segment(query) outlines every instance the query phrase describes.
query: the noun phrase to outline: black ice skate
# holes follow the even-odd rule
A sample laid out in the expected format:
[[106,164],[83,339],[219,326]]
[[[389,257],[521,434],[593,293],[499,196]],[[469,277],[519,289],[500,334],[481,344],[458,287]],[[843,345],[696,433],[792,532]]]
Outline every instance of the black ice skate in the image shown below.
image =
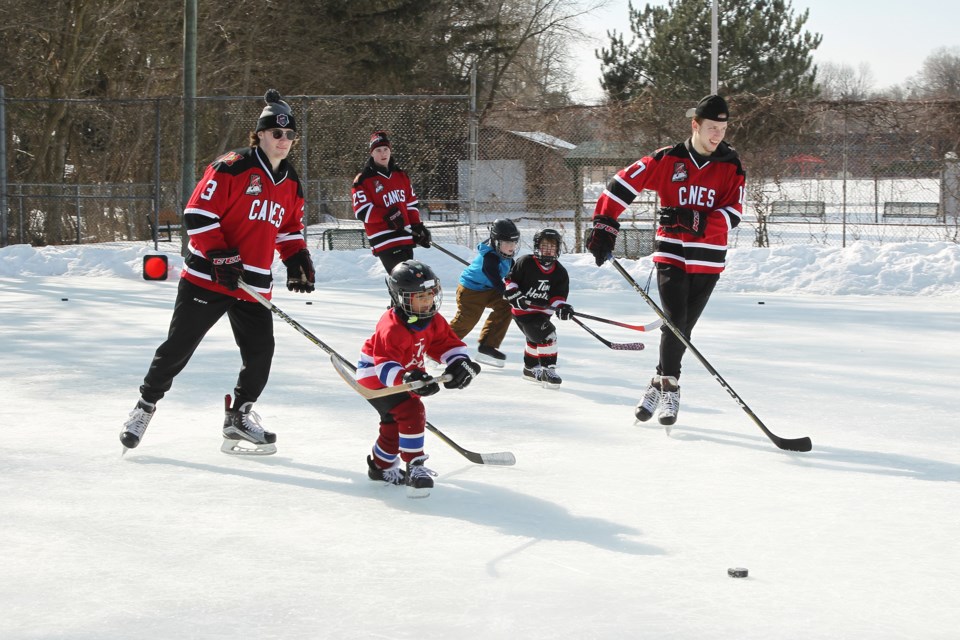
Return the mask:
[[542,370],[541,366],[537,365],[531,368],[524,366],[522,373],[524,379],[528,381],[540,384],[542,383]]
[[129,449],[136,448],[140,442],[156,410],[156,405],[140,399],[137,404],[134,410],[130,412],[129,418],[124,424],[124,428],[120,435],[120,440],[124,448],[122,455]]
[[635,412],[636,419],[642,422],[648,421],[657,411],[660,406],[662,393],[661,388],[660,376],[654,376],[645,391],[643,397],[636,407]]
[[407,463],[406,476],[405,483],[407,487],[407,495],[411,498],[424,498],[429,496],[434,484],[432,477],[438,475],[436,472],[424,466],[425,461],[430,457],[425,454],[414,459]]
[[476,360],[481,363],[487,364],[494,367],[501,368],[505,367],[506,355],[497,349],[488,345],[480,344],[477,349]]
[[395,485],[405,484],[406,475],[404,470],[400,466],[399,458],[395,460],[392,466],[387,469],[383,469],[376,465],[372,457],[367,455],[368,471],[368,477],[374,481],[380,481]]
[[555,366],[551,365],[542,368],[541,373],[541,379],[543,387],[549,389],[556,389],[561,385],[562,381],[561,377],[556,373]]
[[231,397],[228,393],[225,397],[225,418],[223,428],[223,443],[220,450],[226,453],[236,455],[270,455],[276,453],[276,434],[265,430],[260,422],[260,416],[252,409],[253,403],[247,402],[237,408],[231,408]]
[[664,376],[661,381],[662,389],[662,394],[659,414],[658,419],[661,425],[670,426],[676,422],[680,404],[680,389],[676,378],[671,376]]

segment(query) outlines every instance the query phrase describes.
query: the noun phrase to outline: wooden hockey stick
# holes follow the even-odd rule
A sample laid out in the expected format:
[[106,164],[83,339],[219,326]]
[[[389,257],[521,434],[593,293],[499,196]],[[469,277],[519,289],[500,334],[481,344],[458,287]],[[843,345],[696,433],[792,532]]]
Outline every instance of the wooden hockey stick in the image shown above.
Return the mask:
[[[331,355],[330,360],[338,374],[358,393],[366,399],[378,398],[417,390],[427,385],[428,381],[414,381],[380,389],[371,389],[363,386],[355,379],[353,367],[337,355]],[[451,380],[452,376],[447,373],[438,378],[434,378],[433,382],[440,384]]]

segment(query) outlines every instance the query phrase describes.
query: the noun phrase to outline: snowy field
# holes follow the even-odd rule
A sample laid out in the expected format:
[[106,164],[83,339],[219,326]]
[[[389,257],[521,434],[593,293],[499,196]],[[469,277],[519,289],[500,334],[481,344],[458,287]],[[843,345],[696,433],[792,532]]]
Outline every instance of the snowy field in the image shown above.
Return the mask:
[[[240,360],[226,322],[216,326],[162,403],[140,447],[121,458],[117,436],[169,319],[181,260],[175,256],[169,282],[144,282],[139,272],[146,245],[0,248],[0,418],[6,443],[0,452],[0,537],[3,541],[0,639],[254,638],[612,638],[724,639],[957,638],[960,627],[960,426],[960,246],[948,243],[737,248],[692,342],[771,430],[782,437],[812,437],[811,453],[780,452],[691,354],[684,361],[680,418],[669,435],[657,423],[634,424],[633,408],[655,366],[658,337],[587,322],[611,341],[646,340],[645,352],[611,351],[573,323],[559,323],[561,390],[543,390],[520,380],[521,333],[513,327],[505,341],[506,369],[485,368],[472,387],[427,398],[428,420],[466,448],[482,452],[512,451],[515,467],[474,466],[428,432],[429,466],[440,473],[430,498],[411,501],[402,489],[369,482],[364,461],[377,431],[376,413],[335,374],[323,352],[277,318],[274,373],[257,410],[279,439],[276,456],[237,458],[219,452],[223,395],[231,392]],[[352,360],[388,302],[378,262],[366,251],[315,252],[319,288],[311,297],[277,291],[276,305]],[[639,325],[656,316],[611,266],[596,269],[588,255],[565,256],[577,310]],[[445,288],[444,316],[453,317],[460,264],[435,249],[416,252],[439,272]],[[647,280],[650,262],[621,261],[642,285]],[[727,577],[730,566],[750,569],[746,580]],[[450,247],[466,259],[470,249]]]

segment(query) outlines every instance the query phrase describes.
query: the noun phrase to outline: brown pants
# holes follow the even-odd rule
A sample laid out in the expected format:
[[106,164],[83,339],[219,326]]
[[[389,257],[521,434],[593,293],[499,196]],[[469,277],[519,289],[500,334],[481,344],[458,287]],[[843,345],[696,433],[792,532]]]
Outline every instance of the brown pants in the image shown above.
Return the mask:
[[453,331],[461,340],[470,333],[479,321],[485,309],[492,309],[480,332],[479,343],[495,348],[500,346],[511,323],[510,305],[505,301],[497,290],[477,291],[458,285],[456,297],[457,303],[457,312],[450,324]]

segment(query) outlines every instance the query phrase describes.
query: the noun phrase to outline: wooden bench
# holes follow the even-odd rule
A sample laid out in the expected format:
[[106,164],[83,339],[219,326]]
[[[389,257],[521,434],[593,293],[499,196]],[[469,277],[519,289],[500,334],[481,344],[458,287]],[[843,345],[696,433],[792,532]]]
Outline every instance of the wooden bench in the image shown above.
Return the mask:
[[906,202],[888,201],[884,202],[883,219],[888,219],[931,218],[936,219],[940,217],[939,206],[937,202]]
[[825,215],[825,201],[818,201],[779,200],[771,203],[770,217],[786,217],[813,218],[824,219]]
[[159,241],[159,234],[163,232],[166,236],[166,241],[171,243],[173,232],[179,233],[182,228],[180,217],[171,211],[161,211],[159,215],[159,223],[154,227],[154,218],[151,214],[147,214],[148,222],[150,226],[154,241]]
[[422,200],[420,204],[421,220],[431,220],[438,219],[442,221],[459,221],[460,215],[455,202],[437,201],[430,203]]
[[325,250],[349,250],[354,249],[369,248],[370,244],[365,232],[363,228],[336,228],[324,230],[321,237],[321,244]]

